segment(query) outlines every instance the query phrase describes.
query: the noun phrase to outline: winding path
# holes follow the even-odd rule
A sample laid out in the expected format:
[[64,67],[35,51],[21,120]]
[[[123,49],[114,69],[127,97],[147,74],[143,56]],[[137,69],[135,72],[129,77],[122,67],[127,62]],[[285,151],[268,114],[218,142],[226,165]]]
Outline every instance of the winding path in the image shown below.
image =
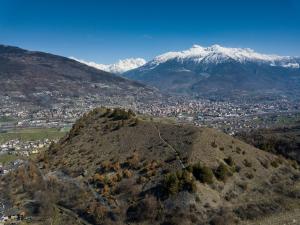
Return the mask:
[[183,170],[184,168],[185,170],[185,166],[180,157],[180,153],[171,145],[164,139],[162,138],[161,133],[159,129],[155,124],[154,126],[158,133],[158,135],[161,141],[165,144],[175,153],[176,157],[179,161],[180,164]]

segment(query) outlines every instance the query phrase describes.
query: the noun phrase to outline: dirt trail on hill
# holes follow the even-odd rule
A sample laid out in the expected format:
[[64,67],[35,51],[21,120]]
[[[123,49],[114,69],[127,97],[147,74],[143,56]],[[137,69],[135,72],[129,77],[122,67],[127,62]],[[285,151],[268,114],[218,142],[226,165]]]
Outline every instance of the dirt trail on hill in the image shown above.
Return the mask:
[[158,133],[158,135],[161,141],[165,144],[175,153],[176,157],[179,161],[180,165],[181,165],[182,169],[185,169],[185,166],[180,157],[180,153],[171,145],[164,139],[162,137],[160,131],[158,127],[154,125],[154,126]]

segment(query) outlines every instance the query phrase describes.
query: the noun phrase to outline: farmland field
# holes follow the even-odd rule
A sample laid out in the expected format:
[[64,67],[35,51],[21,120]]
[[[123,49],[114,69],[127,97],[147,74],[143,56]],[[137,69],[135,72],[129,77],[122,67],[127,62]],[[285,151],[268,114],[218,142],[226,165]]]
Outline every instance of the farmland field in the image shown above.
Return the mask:
[[48,138],[49,139],[55,139],[60,138],[65,135],[66,131],[61,131],[60,129],[54,128],[26,128],[24,129],[19,129],[8,131],[9,132],[0,133],[0,144],[9,141],[9,140],[18,139],[22,141],[33,141],[40,140]]
[[17,159],[21,159],[19,158],[21,157],[13,154],[1,154],[0,157],[0,164],[5,165]]

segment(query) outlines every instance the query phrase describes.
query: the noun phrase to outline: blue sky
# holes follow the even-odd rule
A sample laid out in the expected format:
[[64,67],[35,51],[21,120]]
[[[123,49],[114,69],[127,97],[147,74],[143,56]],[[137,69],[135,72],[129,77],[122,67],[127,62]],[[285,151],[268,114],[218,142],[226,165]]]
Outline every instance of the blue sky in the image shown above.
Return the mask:
[[300,0],[212,0],[208,1],[192,0],[97,0],[0,0],[0,43],[22,47],[27,49],[44,51],[66,56],[71,56],[100,63],[112,63],[119,59],[131,57],[142,57],[148,60],[157,55],[172,50],[180,50],[190,48],[194,43],[205,46],[216,44],[232,47],[250,47],[260,52],[287,55],[300,55]]

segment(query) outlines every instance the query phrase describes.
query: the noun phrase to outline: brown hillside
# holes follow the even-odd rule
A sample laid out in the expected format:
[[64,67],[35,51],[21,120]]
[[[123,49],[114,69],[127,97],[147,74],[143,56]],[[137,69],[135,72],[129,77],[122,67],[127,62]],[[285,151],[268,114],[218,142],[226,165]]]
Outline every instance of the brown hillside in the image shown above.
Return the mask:
[[[300,208],[300,179],[299,166],[281,157],[262,151],[229,136],[211,129],[194,127],[188,125],[156,122],[151,119],[143,120],[130,111],[103,109],[96,109],[82,117],[73,127],[69,134],[57,144],[51,146],[43,156],[39,157],[38,163],[44,175],[45,186],[49,187],[49,176],[56,181],[51,190],[47,188],[43,191],[51,193],[63,184],[68,197],[61,199],[62,193],[54,195],[50,204],[61,210],[70,210],[76,216],[91,224],[232,224],[244,222],[287,211],[293,208]],[[68,185],[72,186],[73,191],[68,191]],[[52,217],[51,214],[43,218]],[[74,182],[79,184],[74,187]]]
[[16,102],[26,106],[35,106],[49,108],[53,104],[62,103],[65,105],[69,98],[74,101],[78,98],[86,98],[89,96],[95,96],[99,101],[113,101],[114,97],[119,102],[127,102],[129,97],[141,102],[161,96],[157,91],[137,82],[129,80],[113,74],[90,67],[65,57],[42,52],[29,51],[16,47],[0,45],[0,96],[7,96]]

